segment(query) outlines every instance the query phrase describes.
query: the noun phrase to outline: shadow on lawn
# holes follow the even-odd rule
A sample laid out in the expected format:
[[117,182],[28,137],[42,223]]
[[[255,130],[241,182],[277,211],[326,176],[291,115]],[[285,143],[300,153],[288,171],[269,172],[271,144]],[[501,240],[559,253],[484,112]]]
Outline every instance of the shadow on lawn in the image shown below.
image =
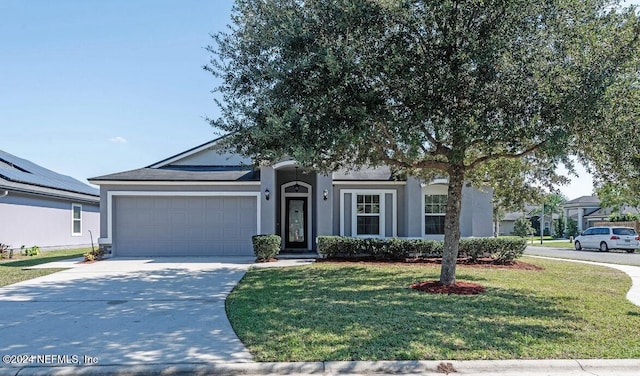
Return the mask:
[[[555,341],[565,342],[573,336],[566,322],[579,320],[563,307],[567,305],[567,298],[540,297],[513,290],[489,288],[485,294],[473,296],[439,295],[426,294],[410,289],[409,284],[416,281],[412,274],[381,268],[343,267],[332,269],[299,268],[247,274],[242,284],[227,302],[227,310],[234,328],[259,360],[277,361],[323,360],[443,359],[455,358],[473,351],[501,354],[514,358],[528,357],[527,347]],[[432,271],[423,269],[416,271],[418,279],[437,279],[438,271],[435,267]],[[470,275],[459,275],[460,280],[483,280]],[[248,312],[253,313],[247,322]]]
[[83,252],[79,252],[76,254],[67,255],[59,256],[51,256],[28,258],[23,258],[12,261],[11,260],[0,263],[0,266],[21,268],[28,267],[53,262],[65,260],[74,258],[83,257]]

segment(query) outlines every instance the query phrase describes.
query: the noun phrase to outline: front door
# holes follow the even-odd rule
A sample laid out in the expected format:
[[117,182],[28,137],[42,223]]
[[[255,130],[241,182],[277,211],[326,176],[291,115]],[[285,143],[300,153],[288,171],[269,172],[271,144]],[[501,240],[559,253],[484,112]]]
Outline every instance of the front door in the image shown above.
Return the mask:
[[307,202],[307,197],[286,197],[286,218],[285,241],[285,248],[306,248],[307,246],[306,222]]

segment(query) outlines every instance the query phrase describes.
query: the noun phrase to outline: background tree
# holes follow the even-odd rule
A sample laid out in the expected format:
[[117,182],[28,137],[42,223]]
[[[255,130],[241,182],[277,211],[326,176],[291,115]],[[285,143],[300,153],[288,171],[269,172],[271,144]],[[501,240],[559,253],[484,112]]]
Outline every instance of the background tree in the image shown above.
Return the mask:
[[633,59],[626,61],[622,68],[622,74],[618,75],[616,81],[607,88],[603,110],[599,113],[599,120],[605,123],[614,123],[618,126],[607,131],[611,134],[604,139],[599,138],[598,132],[582,135],[580,142],[581,148],[578,153],[584,160],[588,162],[594,174],[596,192],[601,201],[601,206],[610,207],[617,211],[626,206],[640,208],[640,89],[640,54],[636,53]]
[[[551,177],[584,133],[591,133],[596,123],[606,136],[611,124],[597,121],[603,102],[610,86],[627,71],[630,55],[638,54],[638,18],[632,10],[614,12],[606,0],[551,0],[543,2],[523,0],[432,1],[408,0],[237,0],[233,13],[231,30],[214,35],[215,44],[207,49],[214,55],[206,69],[222,79],[220,107],[222,116],[210,124],[232,135],[226,139],[236,151],[260,161],[276,160],[286,155],[309,167],[325,172],[362,165],[388,165],[425,180],[445,174],[449,181],[442,266],[440,282],[453,285],[460,235],[461,194],[464,181],[493,160],[497,166],[510,159],[523,159],[534,169],[525,174]],[[586,161],[592,154],[585,149],[580,156]]]
[[[555,231],[553,216],[561,214],[563,211],[563,206],[567,201],[565,197],[558,193],[548,193],[544,192],[539,194],[538,199],[536,202],[540,206],[528,212],[530,216],[537,216],[539,224],[543,206],[544,208],[544,217],[549,221],[550,225],[549,231]],[[562,235],[563,231],[549,235]],[[539,227],[538,225],[536,233],[539,233]]]
[[513,234],[520,237],[526,237],[531,236],[535,233],[535,229],[532,226],[530,220],[523,215],[517,219],[514,223],[514,227]]

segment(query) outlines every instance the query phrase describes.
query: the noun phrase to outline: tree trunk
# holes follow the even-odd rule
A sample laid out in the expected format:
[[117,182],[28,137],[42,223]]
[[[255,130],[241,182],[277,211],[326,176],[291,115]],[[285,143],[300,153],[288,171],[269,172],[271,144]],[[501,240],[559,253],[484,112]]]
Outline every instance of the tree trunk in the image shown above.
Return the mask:
[[460,219],[462,196],[462,190],[464,182],[464,171],[460,168],[453,167],[449,173],[449,181],[447,203],[447,207],[445,219],[445,233],[443,249],[443,256],[441,268],[440,283],[444,285],[451,285],[455,283],[455,278],[456,264],[459,250],[460,232]]

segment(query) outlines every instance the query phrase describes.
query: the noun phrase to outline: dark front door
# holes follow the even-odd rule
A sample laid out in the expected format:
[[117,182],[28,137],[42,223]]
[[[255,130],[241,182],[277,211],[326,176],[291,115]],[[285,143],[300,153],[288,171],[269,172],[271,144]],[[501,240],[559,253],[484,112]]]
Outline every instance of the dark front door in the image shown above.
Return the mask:
[[286,223],[285,244],[285,248],[307,248],[306,220],[307,202],[307,197],[286,197]]

